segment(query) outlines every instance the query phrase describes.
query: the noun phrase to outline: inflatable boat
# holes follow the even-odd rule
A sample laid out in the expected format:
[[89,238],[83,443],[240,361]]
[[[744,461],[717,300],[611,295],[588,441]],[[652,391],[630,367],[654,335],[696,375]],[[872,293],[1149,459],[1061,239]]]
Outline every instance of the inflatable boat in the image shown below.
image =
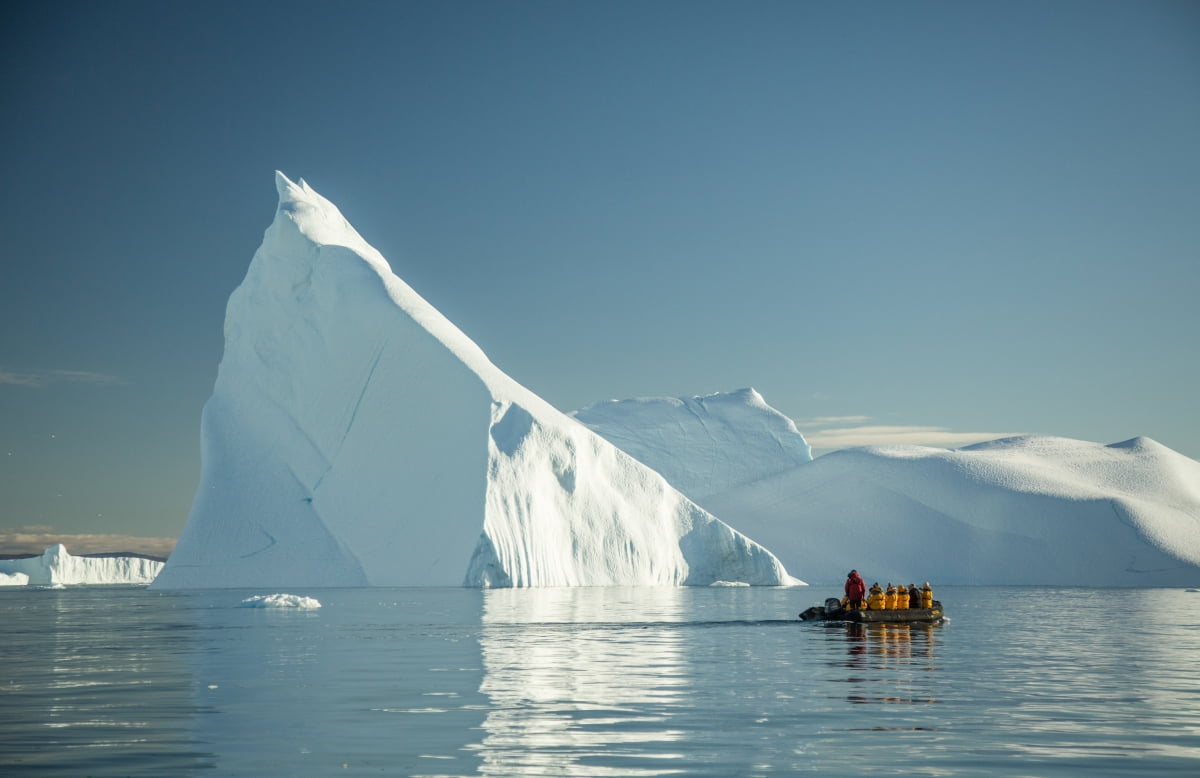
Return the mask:
[[828,598],[823,606],[812,606],[798,615],[802,621],[840,621],[858,623],[906,623],[913,622],[934,623],[943,621],[944,617],[941,601],[933,600],[933,608],[917,608],[870,610],[844,610],[838,598]]

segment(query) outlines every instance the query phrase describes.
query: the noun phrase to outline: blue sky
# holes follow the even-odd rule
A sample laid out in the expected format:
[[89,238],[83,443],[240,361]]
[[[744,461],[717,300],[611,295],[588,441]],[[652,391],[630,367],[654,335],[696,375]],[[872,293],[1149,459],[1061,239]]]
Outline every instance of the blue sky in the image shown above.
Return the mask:
[[1011,433],[1042,433],[1110,443],[1141,434],[1200,459],[1200,359],[1200,5],[1193,2],[440,2],[13,2],[0,33],[0,507],[0,552],[17,534],[175,537],[183,526],[199,473],[199,417],[221,360],[223,311],[275,211],[274,169],[307,181],[337,205],[401,276],[475,340],[500,367],[565,411],[609,397],[701,394],[753,386],[804,429],[817,450],[893,439],[954,446]]

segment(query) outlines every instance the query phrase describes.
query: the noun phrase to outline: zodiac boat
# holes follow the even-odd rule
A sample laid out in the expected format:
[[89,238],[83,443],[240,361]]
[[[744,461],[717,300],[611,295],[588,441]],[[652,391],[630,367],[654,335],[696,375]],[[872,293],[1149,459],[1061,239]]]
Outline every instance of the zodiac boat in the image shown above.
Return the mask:
[[840,621],[858,623],[906,623],[913,622],[934,623],[943,621],[944,615],[941,602],[934,599],[932,608],[915,608],[872,610],[847,610],[842,608],[840,601],[836,598],[828,598],[823,606],[812,606],[798,615],[802,621]]

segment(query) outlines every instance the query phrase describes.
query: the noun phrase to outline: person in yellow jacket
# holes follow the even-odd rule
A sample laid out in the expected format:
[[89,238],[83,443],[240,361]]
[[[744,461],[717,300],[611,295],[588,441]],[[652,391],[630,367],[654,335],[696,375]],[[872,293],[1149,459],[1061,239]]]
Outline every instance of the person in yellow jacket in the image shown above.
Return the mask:
[[896,609],[897,605],[897,595],[895,586],[889,582],[886,589],[884,600],[884,609],[891,610]]
[[884,610],[884,592],[877,581],[870,587],[867,603],[868,610]]
[[906,610],[909,606],[910,597],[907,588],[902,584],[896,587],[896,609]]
[[933,608],[934,599],[932,590],[929,582],[925,581],[921,590],[921,608]]

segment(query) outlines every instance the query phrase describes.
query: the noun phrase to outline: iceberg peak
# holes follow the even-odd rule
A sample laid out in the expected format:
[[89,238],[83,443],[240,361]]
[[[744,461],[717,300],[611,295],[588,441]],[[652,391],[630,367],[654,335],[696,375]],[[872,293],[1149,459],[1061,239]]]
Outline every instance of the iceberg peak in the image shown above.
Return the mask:
[[1115,443],[1109,444],[1107,448],[1118,449],[1127,449],[1153,451],[1169,451],[1169,449],[1148,436],[1136,436],[1136,437]]
[[294,183],[284,174],[280,170],[275,170],[275,179],[276,187],[281,203],[288,200],[295,200],[300,194],[300,188]]

